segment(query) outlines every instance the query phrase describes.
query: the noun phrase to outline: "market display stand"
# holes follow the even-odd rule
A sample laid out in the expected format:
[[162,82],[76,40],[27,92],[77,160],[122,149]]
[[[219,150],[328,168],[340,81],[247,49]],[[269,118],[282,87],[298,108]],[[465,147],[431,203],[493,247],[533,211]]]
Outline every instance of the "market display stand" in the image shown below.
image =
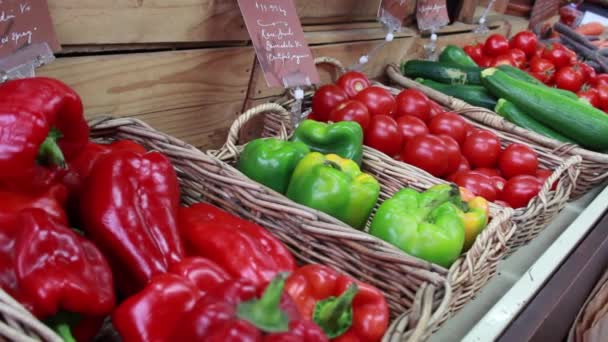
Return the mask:
[[[595,271],[599,277],[603,269],[600,264],[608,259],[608,232],[605,228],[608,219],[602,219],[608,207],[608,188],[598,187],[578,200],[570,203],[566,207],[539,236],[498,265],[498,274],[480,292],[478,296],[441,327],[431,338],[431,342],[450,341],[479,342],[492,341],[525,341],[532,340],[547,341],[558,341],[562,338],[548,338],[556,336],[565,336],[562,331],[567,332],[574,318],[595,282],[592,275]],[[559,289],[568,295],[561,296],[552,289]],[[538,305],[543,301],[548,302],[546,306]],[[556,335],[541,335],[550,332]],[[569,298],[570,293],[576,297]],[[542,290],[536,299],[535,295]],[[588,261],[582,262],[586,257]],[[571,258],[566,260],[572,254]]]

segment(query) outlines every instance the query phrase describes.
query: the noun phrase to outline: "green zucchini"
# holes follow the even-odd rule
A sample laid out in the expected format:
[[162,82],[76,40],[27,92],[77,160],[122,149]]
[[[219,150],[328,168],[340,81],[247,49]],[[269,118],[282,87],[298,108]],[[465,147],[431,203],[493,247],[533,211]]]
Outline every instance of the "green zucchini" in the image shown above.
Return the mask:
[[424,85],[448,95],[462,100],[472,105],[486,108],[492,110],[494,109],[497,103],[497,99],[490,94],[483,86],[467,85],[463,85],[455,86],[441,83],[431,80],[417,78],[416,81]]
[[557,88],[549,87],[544,84],[540,81],[526,72],[516,67],[508,65],[501,65],[499,66],[495,67],[504,72],[511,77],[525,81],[535,85],[544,86],[564,96],[569,97],[573,99],[578,99],[578,96],[573,92]]
[[506,99],[514,104],[524,112],[529,114],[532,118],[576,142],[580,145],[593,150],[602,151],[608,149],[608,115],[601,111],[579,101],[558,94],[544,86],[534,85],[524,81],[513,78],[496,68],[490,68],[481,72],[483,84],[494,95]]
[[525,113],[514,104],[504,99],[499,99],[495,108],[496,113],[503,117],[507,120],[521,127],[559,141],[573,143],[574,141],[551,129],[537,121]]
[[467,55],[465,51],[461,48],[457,46],[452,45],[448,45],[442,51],[438,58],[439,62],[443,63],[447,65],[451,65],[459,67],[478,67],[471,57]]
[[481,69],[476,67],[457,67],[437,62],[417,60],[411,60],[401,64],[401,72],[406,76],[412,78],[416,78],[420,77],[426,79],[430,79],[438,82],[450,84],[464,84],[481,85],[480,73]]

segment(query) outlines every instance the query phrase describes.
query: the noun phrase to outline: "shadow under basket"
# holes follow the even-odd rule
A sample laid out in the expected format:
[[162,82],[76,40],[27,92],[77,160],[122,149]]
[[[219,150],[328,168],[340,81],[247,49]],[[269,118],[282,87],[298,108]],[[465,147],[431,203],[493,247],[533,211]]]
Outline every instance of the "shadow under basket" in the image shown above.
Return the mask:
[[[352,229],[331,217],[295,203],[281,195],[249,179],[230,165],[178,139],[155,130],[140,120],[129,118],[103,118],[90,121],[91,137],[94,141],[103,143],[123,139],[129,139],[141,144],[148,149],[162,152],[172,161],[179,179],[182,204],[187,205],[199,202],[207,202],[236,215],[256,223],[267,229],[291,250],[300,264],[318,263],[327,265],[377,287],[385,293],[391,312],[391,323],[383,341],[420,341],[427,337],[448,310],[452,296],[451,286],[447,279],[447,270],[435,265],[408,256],[392,246],[371,236],[364,232]],[[6,293],[0,290],[0,336],[9,340],[28,341],[62,341],[56,334],[34,317]],[[486,245],[475,249],[479,255],[467,262],[475,263],[485,255],[494,255],[497,250],[504,250],[493,245],[485,252]],[[477,239],[486,242],[488,233]],[[496,220],[506,220],[505,214]],[[107,324],[103,330],[112,330]],[[104,331],[110,336],[112,332]]]
[[[382,289],[395,302],[392,308],[408,313],[410,309],[409,293],[419,292],[417,288],[421,283],[412,284],[406,266],[418,268],[417,272],[427,273],[432,271],[448,281],[448,287],[452,289],[451,299],[439,296],[433,298],[435,303],[427,306],[431,308],[442,308],[435,310],[434,320],[427,323],[427,330],[421,337],[426,337],[474,296],[478,291],[495,273],[497,264],[507,251],[506,243],[515,231],[515,227],[510,219],[512,208],[492,208],[491,213],[491,221],[478,237],[472,247],[458,259],[448,270],[408,255],[395,247],[375,237],[351,227],[325,214],[309,208],[303,207],[291,201],[284,196],[265,187],[265,192],[272,195],[284,205],[300,208],[308,213],[298,219],[304,231],[308,231],[342,237],[342,247],[361,239],[365,239],[366,259],[353,266],[362,268],[354,274]],[[244,146],[237,146],[241,129],[251,120],[263,115],[267,124],[263,136],[287,139],[291,130],[286,123],[290,122],[290,113],[278,104],[268,103],[252,108],[237,118],[230,130],[227,142],[221,149],[208,152],[231,165],[236,165]],[[385,164],[381,166],[376,151],[364,146],[362,170],[375,176],[381,184],[380,198],[368,222],[366,231],[378,206],[402,188],[409,187],[419,190],[425,190],[440,183],[412,167],[405,165],[406,169],[395,169],[393,165]],[[399,267],[405,272],[399,275],[399,269],[392,270],[390,279],[370,278],[366,273],[370,269],[382,270],[388,266],[384,260],[386,252],[400,256],[392,262],[391,267]]]

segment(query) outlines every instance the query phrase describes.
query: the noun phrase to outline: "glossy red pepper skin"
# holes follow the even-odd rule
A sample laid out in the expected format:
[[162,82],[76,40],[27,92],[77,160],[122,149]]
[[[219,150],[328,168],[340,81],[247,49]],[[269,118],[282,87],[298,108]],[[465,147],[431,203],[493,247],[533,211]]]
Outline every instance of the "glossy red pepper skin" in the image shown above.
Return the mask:
[[56,184],[41,194],[37,194],[18,192],[0,191],[0,225],[10,224],[12,220],[16,219],[20,211],[31,208],[37,208],[43,210],[47,215],[51,217],[59,223],[66,225],[68,221],[64,209],[67,198],[67,188],[60,184]]
[[179,207],[179,186],[175,171],[167,157],[158,152],[139,153],[131,151],[117,151],[98,161],[87,179],[81,196],[80,217],[83,223],[83,229],[108,258],[116,276],[119,289],[126,294],[131,294],[143,288],[153,276],[167,272],[171,264],[180,261],[184,255],[184,251],[177,227],[177,215]]
[[388,327],[389,319],[389,311],[387,303],[381,292],[373,286],[357,281],[346,275],[341,274],[329,267],[321,265],[306,265],[291,274],[286,283],[285,290],[293,299],[303,316],[312,319],[316,304],[320,301],[332,297],[340,297],[353,282],[357,284],[358,290],[352,302],[353,317],[351,327],[342,335],[332,339],[332,341],[380,341]]
[[233,276],[247,279],[258,285],[266,285],[278,272],[290,272],[296,270],[296,262],[290,251],[275,237],[263,228],[253,223],[235,216],[209,204],[199,203],[186,208],[182,207],[179,212],[179,228],[189,254],[202,256],[214,261],[227,271]]
[[[172,265],[169,273],[156,276],[145,289],[124,301],[114,312],[112,316],[113,324],[124,342],[165,341],[262,341],[262,338],[273,338],[267,341],[294,341],[294,337],[311,335],[311,339],[297,340],[295,341],[326,341],[320,329],[310,322],[300,321],[298,312],[289,296],[282,294],[280,307],[292,320],[289,332],[265,335],[251,323],[235,319],[235,308],[241,302],[255,297],[261,293],[263,288],[258,287],[246,279],[235,279],[213,261],[198,257],[190,257]],[[235,334],[229,336],[225,333]]]
[[0,283],[3,289],[20,302],[39,319],[44,319],[56,314],[61,310],[88,316],[105,316],[113,310],[115,302],[112,274],[108,263],[94,244],[49,216],[42,209],[27,209],[20,212],[17,218],[9,224],[0,224]]
[[87,144],[89,133],[89,127],[83,115],[83,107],[79,96],[70,88],[60,81],[48,78],[35,77],[10,81],[0,84],[0,97],[3,101],[0,105],[0,168],[0,180],[10,185],[18,182],[27,185],[32,183],[32,176],[42,183],[53,183],[47,179],[52,173],[43,177],[39,176],[40,172],[49,171],[44,168],[36,170],[38,155],[41,146],[51,131],[56,129],[60,134],[57,143],[63,155],[64,161],[69,161],[79,155]]

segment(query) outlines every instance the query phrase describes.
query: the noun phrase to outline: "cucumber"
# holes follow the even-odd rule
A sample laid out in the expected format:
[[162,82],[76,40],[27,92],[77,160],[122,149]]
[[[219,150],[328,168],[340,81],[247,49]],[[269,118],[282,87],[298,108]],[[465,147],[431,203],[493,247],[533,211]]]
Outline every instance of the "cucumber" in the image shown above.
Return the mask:
[[450,84],[464,84],[481,85],[480,73],[481,69],[476,67],[457,67],[437,62],[417,60],[411,60],[401,64],[401,72],[406,76],[412,78],[416,78],[420,77],[426,79],[430,79],[438,82]]
[[497,103],[497,99],[490,94],[483,86],[467,85],[462,85],[456,86],[440,83],[432,80],[428,80],[417,77],[416,81],[424,85],[448,95],[462,100],[472,105],[486,108],[492,110],[494,109]]
[[576,100],[558,94],[544,86],[534,85],[524,81],[512,78],[498,69],[490,68],[481,72],[483,84],[492,93],[513,103],[524,112],[529,114],[532,118],[576,142],[580,145],[596,151],[603,151],[608,149],[608,115],[601,111]]
[[544,84],[540,81],[526,72],[518,68],[512,66],[506,65],[501,65],[496,67],[507,74],[511,77],[525,81],[535,85],[544,86],[564,96],[569,97],[573,99],[578,99],[578,96],[573,92],[557,88],[549,87]]
[[573,143],[574,141],[551,129],[545,126],[525,113],[512,103],[504,99],[499,99],[495,108],[496,112],[507,120],[521,127],[532,131],[553,139],[563,142]]
[[459,67],[479,67],[466,53],[463,49],[457,46],[451,45],[447,45],[441,53],[438,58],[439,62],[443,63],[447,65],[451,65]]

